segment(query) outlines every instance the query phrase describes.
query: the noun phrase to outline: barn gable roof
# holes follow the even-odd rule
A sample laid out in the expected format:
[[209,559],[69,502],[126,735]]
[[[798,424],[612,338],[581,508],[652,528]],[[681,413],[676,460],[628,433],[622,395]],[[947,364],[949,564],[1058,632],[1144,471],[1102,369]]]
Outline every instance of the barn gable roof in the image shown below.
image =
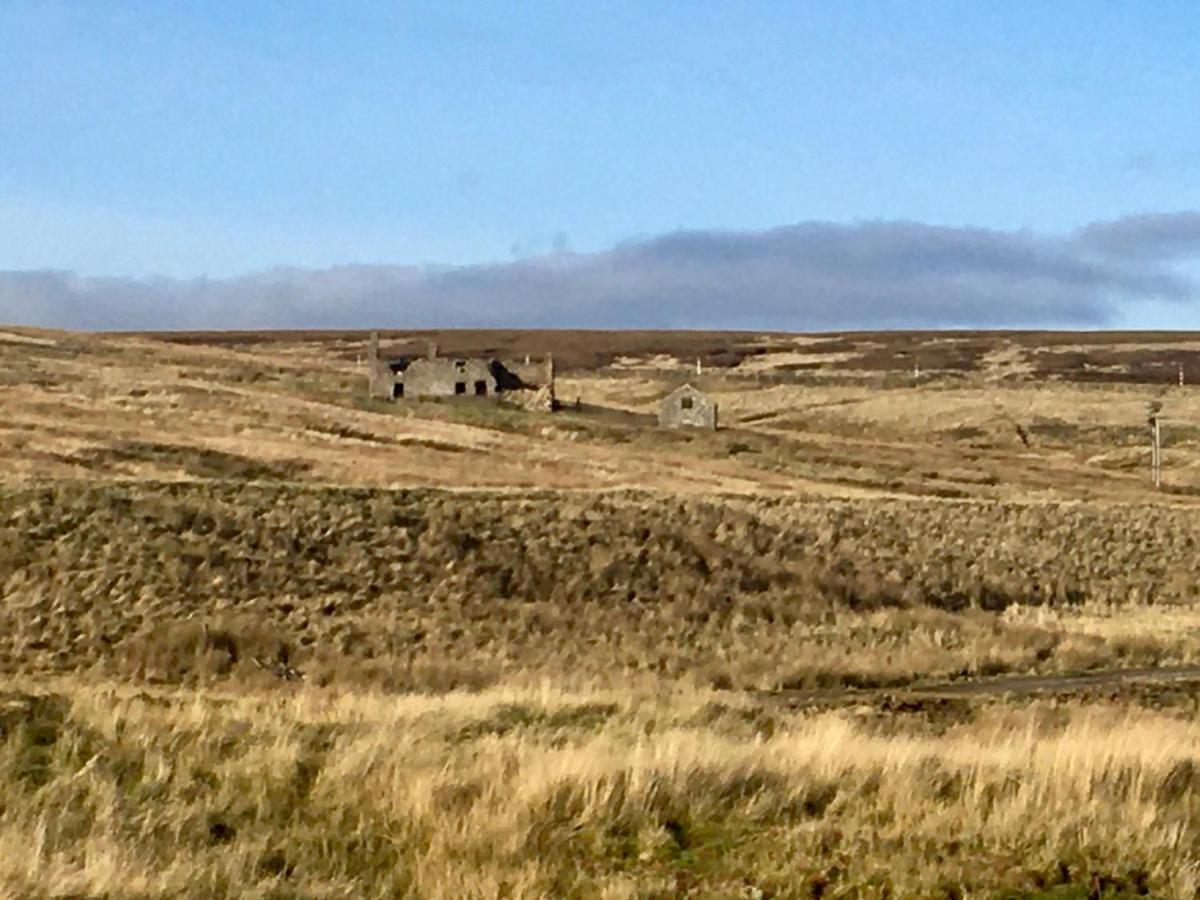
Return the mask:
[[685,383],[668,394],[663,399],[664,402],[678,397],[691,396],[708,399],[707,394],[695,387],[689,383]]

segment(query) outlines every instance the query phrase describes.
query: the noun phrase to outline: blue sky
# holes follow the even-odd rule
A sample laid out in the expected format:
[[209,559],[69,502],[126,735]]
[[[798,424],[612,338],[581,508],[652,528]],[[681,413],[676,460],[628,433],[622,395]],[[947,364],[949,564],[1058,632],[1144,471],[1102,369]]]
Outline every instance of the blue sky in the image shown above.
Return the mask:
[[[279,266],[455,266],[486,273],[527,258],[570,258],[602,269],[613,249],[677,234],[763,234],[799,223],[915,223],[935,229],[973,228],[1056,246],[1090,224],[1200,209],[1200,7],[1190,2],[770,2],[385,3],[372,0],[193,0],[0,0],[0,272],[70,271],[88,277],[232,280]],[[1196,305],[1184,291],[1128,295],[1104,281],[1096,287],[1097,316],[1062,323],[1200,326]],[[1196,249],[1191,230],[1166,267],[1187,274]],[[915,324],[970,324],[978,318],[930,313]],[[802,295],[795,315],[762,319],[786,328],[804,324]],[[618,285],[608,285],[613,308],[627,308],[629,298]],[[9,287],[7,312],[23,302]],[[1025,313],[1032,325],[1056,320]]]

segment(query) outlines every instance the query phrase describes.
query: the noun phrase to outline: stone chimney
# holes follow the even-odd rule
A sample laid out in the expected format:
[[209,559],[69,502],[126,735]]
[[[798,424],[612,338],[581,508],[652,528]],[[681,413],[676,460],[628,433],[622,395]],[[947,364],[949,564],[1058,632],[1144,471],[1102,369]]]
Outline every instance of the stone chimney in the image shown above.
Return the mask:
[[436,359],[438,354],[438,347],[435,341],[429,341],[427,350],[428,358],[431,361]]

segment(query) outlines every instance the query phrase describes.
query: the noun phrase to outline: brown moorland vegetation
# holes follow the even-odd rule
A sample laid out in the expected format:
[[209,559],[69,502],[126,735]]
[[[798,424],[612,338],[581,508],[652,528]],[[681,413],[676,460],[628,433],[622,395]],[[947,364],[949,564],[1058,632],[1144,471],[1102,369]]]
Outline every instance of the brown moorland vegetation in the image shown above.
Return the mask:
[[[319,681],[363,681],[390,689],[433,690],[553,676],[584,684],[648,675],[741,689],[903,683],[921,678],[1200,661],[1200,637],[1192,634],[1090,638],[1067,627],[1072,610],[1178,606],[1196,603],[1198,583],[1178,561],[1194,558],[1200,514],[1190,508],[865,500],[811,502],[772,498],[443,491],[128,483],[67,483],[0,494],[0,666],[9,671],[69,671],[96,665],[159,682],[186,682],[283,666]],[[1007,609],[1050,607],[1060,619],[1040,624],[1001,616]]]
[[[1010,357],[1006,362],[1031,361],[1024,374],[1042,379],[1118,383],[1175,383],[1179,365],[1200,375],[1200,334],[1184,332],[908,331],[794,335],[755,332],[533,329],[380,330],[385,353],[422,355],[431,340],[447,355],[520,357],[550,353],[565,370],[598,370],[622,361],[674,359],[688,365],[698,358],[706,367],[735,368],[754,358],[782,372],[907,373],[916,365],[928,372],[963,375],[990,371],[997,355]],[[349,361],[362,351],[363,331],[165,332],[151,334],[155,339],[191,346],[256,347],[273,344],[314,345]],[[809,358],[801,361],[788,358],[799,346]]]
[[[485,332],[434,335],[450,353],[496,350],[513,355],[589,347],[598,355],[560,364],[559,395],[569,408],[551,417],[489,402],[370,402],[364,396],[365,333],[117,336],[27,331],[0,331],[0,478],[276,479],[381,486],[423,485],[576,489],[640,488],[673,492],[784,492],[814,496],[915,496],[1119,500],[1148,498],[1146,403],[1163,402],[1166,484],[1180,501],[1200,496],[1200,399],[1200,365],[1189,356],[1200,343],[1188,335],[1037,335],[1017,334],[779,335],[646,333],[636,340],[621,333]],[[695,381],[719,402],[724,429],[716,434],[682,434],[653,427],[658,400],[684,379]],[[695,366],[695,341],[747,351],[737,364]],[[422,345],[423,333],[411,332],[384,340],[389,354]],[[1081,354],[1046,369],[1045,355],[1077,353]],[[1176,360],[1151,373],[1148,353]],[[1194,375],[1180,388],[1176,362]]]
[[[0,330],[0,895],[18,897],[1026,897],[1200,897],[1198,676],[1153,668],[1200,664],[1196,553],[1200,508],[1200,391],[1177,381],[1200,365],[1200,338],[1191,335],[955,333],[823,335],[530,332],[384,333],[385,350],[414,352],[432,337],[448,354],[555,355],[569,409],[552,417],[492,403],[377,403],[363,399],[363,333],[97,335]],[[714,434],[665,432],[652,425],[657,399],[686,378],[717,397],[726,427]],[[1147,487],[1146,401],[1164,403],[1167,490]],[[1014,690],[1022,673],[1040,676],[1041,700]],[[1135,680],[1102,674],[1144,667]]]

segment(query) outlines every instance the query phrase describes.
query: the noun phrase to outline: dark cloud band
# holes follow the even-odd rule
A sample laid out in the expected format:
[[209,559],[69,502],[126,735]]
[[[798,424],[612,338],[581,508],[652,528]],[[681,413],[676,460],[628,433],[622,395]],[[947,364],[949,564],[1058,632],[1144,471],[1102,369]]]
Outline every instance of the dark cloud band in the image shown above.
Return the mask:
[[100,279],[50,271],[0,273],[0,321],[52,327],[112,329],[333,328],[455,326],[733,328],[799,330],[906,327],[1099,327],[1128,304],[1149,300],[1185,301],[1193,287],[1165,262],[1200,254],[1200,212],[1136,216],[1088,226],[1064,238],[975,228],[940,227],[911,222],[805,223],[758,232],[683,231],[623,244],[602,253],[559,253],[512,263],[444,268],[351,265],[322,270],[281,269],[225,280]]
[[1078,237],[1082,243],[1096,251],[1113,257],[1154,260],[1200,257],[1200,211],[1136,215],[1106,222],[1093,223],[1080,230]]

